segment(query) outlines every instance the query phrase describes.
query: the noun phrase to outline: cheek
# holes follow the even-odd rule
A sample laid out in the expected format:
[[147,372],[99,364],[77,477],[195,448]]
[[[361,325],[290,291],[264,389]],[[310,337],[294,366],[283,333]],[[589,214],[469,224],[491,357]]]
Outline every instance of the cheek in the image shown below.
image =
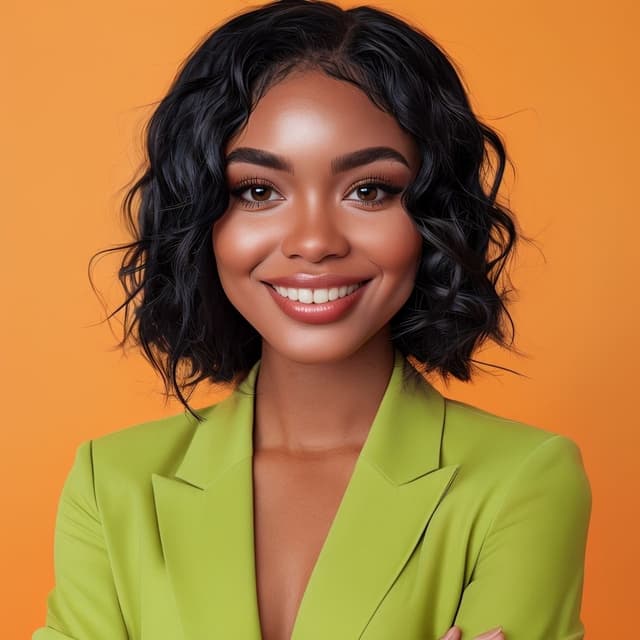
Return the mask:
[[379,225],[370,225],[362,235],[363,241],[367,243],[371,258],[388,277],[390,284],[411,291],[422,250],[422,238],[414,223],[407,213],[400,211],[398,215],[382,219]]
[[421,253],[422,245],[422,239],[418,231],[410,220],[406,220],[404,224],[400,225],[393,236],[393,240],[388,243],[388,257],[391,268],[405,276],[410,276],[412,281],[415,275]]
[[236,276],[247,276],[266,254],[270,245],[270,239],[264,228],[259,224],[253,224],[238,217],[230,216],[224,216],[214,224],[211,232],[214,257],[222,283]]

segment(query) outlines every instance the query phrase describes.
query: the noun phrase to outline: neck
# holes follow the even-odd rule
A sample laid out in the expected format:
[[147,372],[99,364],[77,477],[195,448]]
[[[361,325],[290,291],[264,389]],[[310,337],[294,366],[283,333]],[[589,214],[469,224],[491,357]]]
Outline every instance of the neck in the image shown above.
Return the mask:
[[290,454],[319,453],[362,448],[387,386],[394,364],[394,348],[386,333],[381,333],[347,358],[337,361],[306,363],[295,362],[263,343],[261,361],[256,384],[254,443],[254,452],[273,451]]

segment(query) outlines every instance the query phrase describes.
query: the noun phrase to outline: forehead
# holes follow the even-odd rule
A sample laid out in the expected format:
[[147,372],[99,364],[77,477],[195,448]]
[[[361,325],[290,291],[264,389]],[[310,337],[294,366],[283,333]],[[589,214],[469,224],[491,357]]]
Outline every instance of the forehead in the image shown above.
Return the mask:
[[248,119],[246,126],[231,139],[226,149],[227,153],[240,146],[256,147],[300,158],[312,156],[337,156],[357,148],[376,146],[387,146],[395,148],[413,162],[417,161],[417,148],[412,136],[403,130],[393,116],[379,109],[362,90],[347,82],[331,78],[321,71],[296,71],[268,90],[258,102]]

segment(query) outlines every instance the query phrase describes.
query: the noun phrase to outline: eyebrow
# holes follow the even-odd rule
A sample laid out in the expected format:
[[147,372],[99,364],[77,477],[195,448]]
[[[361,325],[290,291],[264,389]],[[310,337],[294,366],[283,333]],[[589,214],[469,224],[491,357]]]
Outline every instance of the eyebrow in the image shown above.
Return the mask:
[[[365,148],[336,157],[331,161],[331,170],[333,175],[383,159],[393,160],[403,164],[409,168],[409,164],[404,156],[393,148],[384,146],[377,146]],[[290,161],[286,158],[261,149],[246,147],[239,147],[231,152],[226,158],[227,164],[242,162],[254,164],[286,172],[294,175],[293,167]]]

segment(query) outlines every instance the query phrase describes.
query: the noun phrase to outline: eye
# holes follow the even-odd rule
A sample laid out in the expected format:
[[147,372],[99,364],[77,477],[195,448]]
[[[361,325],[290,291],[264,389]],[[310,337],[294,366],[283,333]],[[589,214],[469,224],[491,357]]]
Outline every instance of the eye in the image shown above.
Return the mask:
[[[348,194],[355,193],[357,197],[345,199],[357,202],[365,207],[374,208],[383,206],[392,196],[402,192],[403,187],[392,183],[389,179],[381,176],[369,176],[352,187]],[[242,179],[235,187],[231,189],[230,193],[241,201],[243,205],[249,208],[260,208],[271,202],[283,199],[273,184],[263,179],[255,177]],[[248,193],[250,198],[243,196]]]
[[[353,200],[358,202],[366,207],[372,208],[382,206],[392,195],[396,195],[402,191],[402,187],[391,183],[386,178],[374,177],[369,177],[359,183],[352,189],[350,193],[356,193],[356,198],[347,198],[347,200]],[[380,196],[381,192],[384,195]]]
[[[275,201],[282,198],[269,198],[270,195],[278,194],[275,187],[262,179],[252,178],[241,180],[236,187],[231,189],[230,193],[242,201],[243,205],[252,208],[260,208],[266,203]],[[248,192],[253,199],[248,199],[242,196]]]

